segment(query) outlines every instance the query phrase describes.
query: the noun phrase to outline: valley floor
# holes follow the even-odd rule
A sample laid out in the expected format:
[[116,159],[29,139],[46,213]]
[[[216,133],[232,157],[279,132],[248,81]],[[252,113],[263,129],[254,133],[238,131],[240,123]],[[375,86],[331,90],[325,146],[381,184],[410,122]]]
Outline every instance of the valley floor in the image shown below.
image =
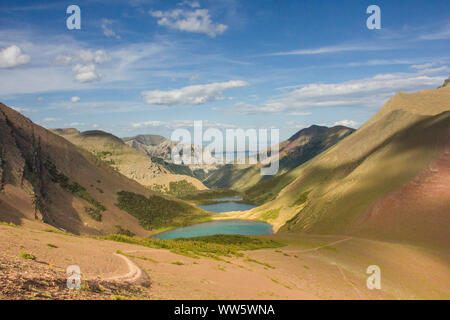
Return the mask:
[[[450,299],[450,261],[448,252],[434,252],[430,250],[403,244],[383,242],[340,236],[311,236],[273,235],[269,237],[287,244],[282,248],[243,251],[243,256],[217,260],[209,258],[196,259],[173,253],[167,250],[149,248],[137,245],[52,233],[37,229],[0,225],[0,299]],[[81,291],[67,289],[65,269],[70,265],[79,265],[83,282]],[[366,284],[368,265],[378,265],[381,270],[381,290],[368,290]],[[25,259],[19,255],[24,252],[34,255],[35,260]]]

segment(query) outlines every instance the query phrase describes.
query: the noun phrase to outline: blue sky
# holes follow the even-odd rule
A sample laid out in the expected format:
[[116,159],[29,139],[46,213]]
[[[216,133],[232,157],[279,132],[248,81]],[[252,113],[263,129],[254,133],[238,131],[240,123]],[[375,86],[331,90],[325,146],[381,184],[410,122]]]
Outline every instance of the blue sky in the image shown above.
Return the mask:
[[[328,125],[343,124],[357,128],[373,115],[391,95],[400,90],[410,92],[439,86],[450,73],[450,4],[449,0],[417,1],[412,0],[382,1],[310,1],[237,1],[233,0],[195,1],[139,0],[119,1],[91,0],[87,1],[2,1],[0,5],[0,101],[19,110],[34,121],[48,128],[75,127],[81,130],[102,129],[122,137],[146,133],[162,134],[169,137],[173,129],[189,125],[191,120],[203,120],[205,126],[224,128],[279,128],[281,138],[285,139],[300,129],[315,124]],[[68,30],[66,26],[66,7],[76,3],[81,9],[81,30]],[[369,30],[366,26],[366,8],[374,3],[381,8],[381,30]]]

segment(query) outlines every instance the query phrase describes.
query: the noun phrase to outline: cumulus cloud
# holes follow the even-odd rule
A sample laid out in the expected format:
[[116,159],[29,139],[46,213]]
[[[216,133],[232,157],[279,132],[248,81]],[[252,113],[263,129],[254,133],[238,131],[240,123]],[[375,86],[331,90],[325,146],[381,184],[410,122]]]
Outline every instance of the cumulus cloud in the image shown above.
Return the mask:
[[76,96],[72,96],[74,97],[71,97],[71,102],[75,102],[73,103],[78,102],[81,100],[80,97]]
[[334,123],[335,126],[340,125],[344,126],[349,127],[355,128],[358,124],[358,122],[352,120],[348,120],[347,119],[339,121],[338,121]]
[[180,4],[186,4],[192,9],[183,9],[179,8],[167,11],[151,11],[149,12],[152,17],[157,18],[158,25],[167,27],[171,29],[179,30],[187,32],[204,33],[212,37],[213,37],[226,31],[228,25],[215,23],[211,19],[208,9],[199,9],[199,4],[195,1],[185,1]]
[[110,61],[111,57],[107,53],[105,50],[100,49],[100,50],[83,49],[77,51],[72,55],[64,55],[60,54],[56,56],[52,63],[54,65],[71,66],[72,70],[74,74],[74,78],[77,82],[81,83],[85,83],[95,81],[99,81],[101,78],[101,74],[97,70],[97,65]]
[[170,106],[179,105],[197,105],[206,103],[211,101],[222,100],[223,98],[222,94],[225,90],[248,85],[247,82],[239,80],[233,80],[225,82],[220,82],[202,85],[196,85],[188,86],[178,89],[163,91],[159,90],[143,91],[142,95],[146,103],[150,104]]
[[95,81],[99,81],[101,79],[101,75],[97,72],[95,64],[91,64],[85,65],[78,64],[72,67],[72,72],[73,70],[75,80],[81,83],[91,82]]
[[0,50],[0,68],[12,68],[17,66],[26,64],[30,62],[31,58],[30,56],[22,52],[22,51],[18,46],[14,45],[13,45],[6,48]]
[[242,103],[237,103],[232,107],[232,111],[245,114],[258,113],[267,113],[294,112],[299,109],[326,107],[352,106],[359,107],[379,107],[390,97],[399,91],[415,91],[427,88],[434,88],[440,85],[445,78],[439,76],[433,77],[423,74],[417,73],[415,74],[382,74],[369,78],[348,81],[330,84],[312,83],[273,98],[268,100],[264,104],[257,105]]
[[103,31],[103,34],[108,37],[112,37],[117,39],[121,39],[120,35],[119,35],[111,28],[112,24],[112,21],[108,19],[103,19],[102,22],[101,27]]

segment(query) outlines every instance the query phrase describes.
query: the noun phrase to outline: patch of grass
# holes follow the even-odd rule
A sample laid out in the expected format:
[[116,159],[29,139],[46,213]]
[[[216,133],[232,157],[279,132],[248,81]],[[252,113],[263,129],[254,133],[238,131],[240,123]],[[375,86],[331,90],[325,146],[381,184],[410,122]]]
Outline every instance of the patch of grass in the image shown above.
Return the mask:
[[148,230],[156,229],[166,227],[180,227],[202,222],[209,221],[210,219],[209,215],[205,215],[198,209],[180,201],[170,200],[158,195],[153,195],[148,198],[142,195],[126,191],[118,192],[118,202],[116,206],[121,209],[136,217],[142,227]]
[[36,260],[36,257],[33,255],[29,253],[23,252],[21,252],[20,255],[21,258],[31,260]]
[[284,284],[277,280],[278,279],[271,278],[271,280],[275,283],[280,285],[288,289],[292,290],[292,289],[291,287]]
[[217,268],[218,270],[223,271],[225,272],[226,270],[227,269],[222,266],[218,265]]
[[310,268],[307,266],[305,265],[303,266],[304,268],[309,270]]
[[43,232],[54,233],[70,236],[77,236],[77,235],[67,232],[59,230],[53,229],[46,229],[42,230]]
[[56,245],[49,243],[46,245],[51,248],[58,248]]
[[275,269],[275,267],[267,263],[258,261],[254,259],[246,257],[245,261],[256,263],[272,269]]
[[116,230],[117,228],[116,234],[123,235],[131,237],[134,237],[135,235],[134,233],[126,229],[125,229],[118,225],[116,225]]
[[173,261],[175,262],[171,262],[171,264],[178,265],[184,265],[184,263],[179,261]]
[[305,191],[307,192],[303,192],[295,202],[294,202],[292,206],[297,206],[302,204],[306,202],[309,194],[311,192],[309,191]]
[[117,250],[116,253],[128,257],[132,258],[139,259],[146,261],[149,261],[155,264],[159,262],[151,258],[140,256],[136,256],[129,254],[123,252],[119,250]]
[[0,225],[12,227],[20,227],[20,226],[15,224],[11,222],[0,222]]
[[178,196],[189,193],[195,192],[198,189],[192,184],[185,180],[180,180],[182,181],[170,182],[169,185],[169,192],[167,193],[174,195],[174,196]]
[[147,247],[170,250],[172,252],[190,257],[197,258],[201,256],[208,257],[219,260],[221,256],[231,257],[232,256],[243,256],[240,251],[261,249],[264,248],[274,248],[284,246],[284,244],[272,240],[254,236],[228,235],[220,235],[200,237],[186,239],[186,238],[164,240],[151,238],[134,238],[121,235],[111,235],[102,237],[95,237],[101,239],[140,245]]
[[263,214],[261,215],[261,219],[266,221],[271,220],[276,220],[274,219],[278,218],[281,208],[277,208],[279,209],[275,209],[269,210]]

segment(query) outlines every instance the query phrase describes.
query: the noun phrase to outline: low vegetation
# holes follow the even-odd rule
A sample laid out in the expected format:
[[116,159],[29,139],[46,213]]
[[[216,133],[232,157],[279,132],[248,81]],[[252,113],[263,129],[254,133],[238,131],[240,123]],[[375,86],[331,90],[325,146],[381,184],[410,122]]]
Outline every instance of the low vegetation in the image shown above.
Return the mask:
[[272,220],[276,220],[274,219],[278,218],[281,208],[276,208],[278,209],[273,209],[269,210],[263,214],[261,215],[261,219],[265,221]]
[[85,207],[85,212],[93,219],[100,222],[102,219],[101,211],[97,208]]
[[100,239],[140,245],[151,248],[166,249],[174,253],[196,258],[201,256],[220,259],[220,257],[243,256],[240,251],[261,249],[266,248],[276,248],[284,246],[282,243],[269,239],[253,236],[229,235],[219,235],[189,238],[172,239],[168,240],[149,238],[134,238],[121,235],[111,235],[97,238]]
[[33,255],[29,253],[23,252],[21,252],[20,255],[21,258],[31,260],[36,260],[36,257]]
[[164,185],[154,184],[149,188],[153,191],[164,194],[169,194],[177,197],[197,191],[197,188],[191,183],[185,180],[182,180],[178,181],[173,181],[169,183],[169,187],[168,187]]
[[75,196],[82,199],[86,201],[94,207],[92,208],[85,208],[85,210],[93,219],[97,221],[101,221],[101,213],[107,209],[98,201],[82,186],[75,181],[70,182],[69,178],[57,169],[55,165],[48,160],[45,165],[49,171],[49,173],[53,182],[58,183],[61,187]]
[[205,214],[200,210],[183,202],[174,200],[170,200],[158,195],[153,195],[148,198],[142,195],[124,191],[120,191],[118,195],[116,206],[134,216],[138,219],[141,226],[148,230],[171,227],[181,227],[210,220],[209,216]]
[[115,226],[117,231],[116,230],[116,234],[123,235],[130,237],[134,237],[135,235],[134,233],[126,229],[125,229],[118,225]]

